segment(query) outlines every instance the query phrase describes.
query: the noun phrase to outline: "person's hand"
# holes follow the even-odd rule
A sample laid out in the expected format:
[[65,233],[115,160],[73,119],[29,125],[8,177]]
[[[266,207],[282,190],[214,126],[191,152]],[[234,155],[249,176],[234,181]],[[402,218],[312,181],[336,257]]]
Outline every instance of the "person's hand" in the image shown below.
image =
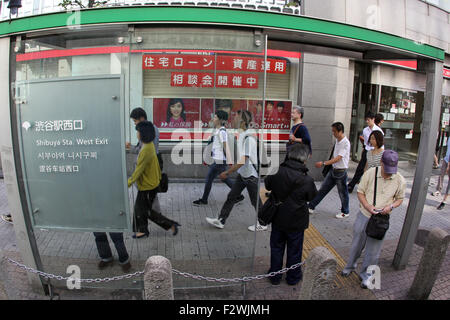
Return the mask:
[[289,137],[289,141],[292,141],[290,142],[295,141],[296,137],[292,134],[291,133]]
[[227,179],[228,175],[228,173],[229,172],[225,171],[223,172],[219,175],[219,177],[222,181],[223,180]]
[[376,208],[372,205],[368,205],[366,208],[367,211],[369,211],[369,213],[373,214],[377,214],[380,212],[375,211]]
[[321,168],[323,165],[323,161],[318,161],[320,162],[316,162],[315,165],[316,168]]
[[384,207],[382,212],[380,213],[383,214],[390,214],[390,213],[392,210],[391,205],[387,205],[389,206]]
[[131,148],[131,143],[130,142],[126,142],[126,145],[125,143],[126,148],[129,148],[127,149]]

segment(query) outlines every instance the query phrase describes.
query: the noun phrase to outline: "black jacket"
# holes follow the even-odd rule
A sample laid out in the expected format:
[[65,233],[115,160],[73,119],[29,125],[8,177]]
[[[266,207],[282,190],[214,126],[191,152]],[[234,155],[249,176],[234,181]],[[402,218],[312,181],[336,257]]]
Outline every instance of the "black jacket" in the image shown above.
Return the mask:
[[277,199],[284,201],[272,221],[272,228],[284,232],[300,232],[309,227],[309,215],[308,202],[312,200],[317,194],[317,190],[313,179],[306,174],[308,170],[305,165],[294,160],[286,160],[280,167],[277,173],[266,177],[264,181],[266,189],[273,192]]

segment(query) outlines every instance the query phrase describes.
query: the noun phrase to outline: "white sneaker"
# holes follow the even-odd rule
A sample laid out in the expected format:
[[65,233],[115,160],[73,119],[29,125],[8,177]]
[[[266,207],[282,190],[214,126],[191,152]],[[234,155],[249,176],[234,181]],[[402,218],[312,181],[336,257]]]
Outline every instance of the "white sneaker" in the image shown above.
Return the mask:
[[260,225],[258,221],[255,228],[256,225],[252,225],[248,227],[248,230],[254,232],[256,228],[256,231],[265,231],[269,228],[266,226]]
[[335,217],[339,219],[341,219],[345,218],[349,216],[349,214],[340,213],[335,216]]
[[314,212],[314,210],[309,208],[308,207],[309,211],[309,214],[313,214]]
[[222,229],[224,228],[224,224],[221,223],[219,219],[215,218],[210,218],[206,217],[206,221],[210,224],[216,227],[217,228]]
[[439,196],[442,194],[438,191],[434,191],[436,192],[432,192],[432,195],[435,196]]

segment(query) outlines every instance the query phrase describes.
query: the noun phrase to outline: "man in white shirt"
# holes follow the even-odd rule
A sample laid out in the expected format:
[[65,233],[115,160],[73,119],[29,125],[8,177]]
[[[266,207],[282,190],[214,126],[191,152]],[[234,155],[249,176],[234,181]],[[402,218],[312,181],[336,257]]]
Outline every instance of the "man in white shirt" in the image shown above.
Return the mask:
[[[250,112],[246,110],[239,110],[235,120],[235,127],[239,129],[238,149],[239,153],[239,158],[238,162],[228,169],[220,174],[220,178],[224,180],[233,172],[237,171],[238,175],[235,182],[232,187],[222,208],[218,218],[206,218],[208,223],[220,229],[224,228],[225,222],[232,210],[237,198],[241,195],[242,191],[246,188],[249,194],[252,205],[256,209],[257,202],[258,200],[260,209],[262,205],[259,195],[258,178],[258,174],[255,168],[258,166],[257,143],[257,139],[247,131],[252,120],[252,116]],[[256,231],[262,231],[267,230],[267,226],[262,226],[258,224],[255,227]]]
[[369,111],[366,115],[365,119],[366,121],[367,127],[364,128],[362,137],[361,135],[359,140],[363,143],[364,147],[361,157],[354,176],[348,185],[348,189],[349,193],[352,193],[354,188],[356,184],[358,184],[361,178],[364,173],[364,169],[367,161],[367,152],[375,148],[371,146],[369,142],[369,138],[371,133],[376,130],[380,131],[384,134],[381,128],[375,124],[375,120],[376,116],[375,114]]
[[337,186],[338,191],[341,202],[341,212],[336,215],[336,218],[341,219],[349,216],[349,196],[347,186],[347,172],[350,155],[350,143],[344,133],[344,125],[340,122],[336,122],[332,124],[332,131],[333,135],[336,139],[332,159],[325,161],[316,162],[315,167],[320,168],[328,165],[332,165],[332,169],[327,174],[316,196],[309,204],[310,213],[313,213],[315,208],[328,193],[332,190],[334,186]]
[[[206,178],[203,196],[199,199],[192,202],[195,205],[207,205],[209,196],[213,182],[216,177],[227,169],[226,158],[228,147],[227,145],[228,141],[228,136],[225,127],[228,120],[228,113],[222,110],[218,110],[215,115],[213,120],[216,131],[212,137],[212,158],[214,161],[209,167],[208,173]],[[227,177],[226,179],[222,180],[230,189],[233,184],[230,178]],[[236,200],[241,201],[245,198],[242,195]],[[228,154],[229,158],[232,155]]]

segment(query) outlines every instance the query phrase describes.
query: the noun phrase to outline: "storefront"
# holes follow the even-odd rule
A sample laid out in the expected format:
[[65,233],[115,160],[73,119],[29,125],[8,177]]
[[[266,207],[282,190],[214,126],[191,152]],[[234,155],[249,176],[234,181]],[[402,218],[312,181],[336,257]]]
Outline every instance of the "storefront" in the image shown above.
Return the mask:
[[[134,164],[126,158],[125,142],[137,143],[136,132],[129,115],[133,108],[142,106],[161,133],[161,150],[164,154],[164,167],[172,180],[188,177],[203,178],[207,167],[202,165],[202,150],[211,134],[210,123],[216,109],[229,113],[229,129],[238,110],[249,110],[253,116],[252,127],[263,141],[280,149],[288,138],[291,108],[308,97],[332,99],[348,95],[347,91],[340,92],[334,81],[327,79],[331,93],[321,89],[322,81],[307,84],[315,87],[307,93],[302,78],[315,63],[301,65],[304,52],[342,57],[346,64],[372,50],[382,48],[381,55],[392,52],[414,57],[424,57],[439,67],[444,55],[443,51],[430,46],[416,45],[413,41],[358,27],[322,20],[274,13],[204,8],[129,7],[85,10],[80,28],[67,28],[67,13],[52,14],[48,17],[32,17],[0,24],[1,44],[10,75],[1,77],[1,110],[6,116],[1,120],[2,162],[8,164],[5,174],[16,232],[25,235],[21,244],[25,264],[56,274],[65,274],[67,265],[83,265],[83,278],[95,278],[123,274],[119,268],[97,271],[98,255],[91,232],[122,232],[136,270],[142,270],[145,259],[152,255],[162,255],[168,258],[175,269],[209,276],[230,278],[254,274],[256,263],[266,266],[269,254],[267,234],[247,231],[249,225],[256,223],[257,215],[247,198],[245,210],[233,216],[226,230],[219,232],[206,224],[205,218],[217,215],[227,194],[219,194],[209,208],[194,209],[186,185],[173,183],[169,193],[159,195],[163,212],[182,224],[180,237],[171,237],[162,229],[153,229],[149,240],[132,239],[133,209],[136,190],[127,188],[128,168]],[[312,162],[323,159],[333,141],[329,126],[337,119],[338,109],[329,112],[330,105],[308,105],[308,126],[324,128],[315,143]],[[383,98],[395,109],[401,109],[390,122],[395,122],[419,109],[418,89],[410,86],[407,93],[391,93],[387,83],[375,83],[379,86],[379,109]],[[173,285],[177,288],[209,287],[216,284],[178,277]],[[126,279],[110,285],[114,288],[142,289],[142,281]],[[347,84],[348,77],[327,66],[326,78],[334,76]],[[189,147],[192,152],[173,153],[180,145]],[[406,117],[407,129],[416,122],[416,118]],[[58,245],[53,245],[52,239],[58,239]],[[106,287],[93,282],[91,286]]]
[[[357,63],[355,73],[355,86],[353,102],[351,135],[352,147],[352,156],[355,161],[359,159],[362,146],[358,141],[358,137],[366,125],[364,117],[368,111],[383,114],[384,122],[381,126],[385,134],[385,147],[398,151],[402,161],[416,161],[420,138],[424,100],[425,76],[415,72],[417,65],[417,61],[383,61],[382,64],[372,65]],[[445,142],[440,138],[449,124],[449,117],[448,96],[444,93],[449,81],[445,79],[446,70],[444,67],[444,78],[440,124],[440,131],[436,134],[437,143],[445,147]]]

